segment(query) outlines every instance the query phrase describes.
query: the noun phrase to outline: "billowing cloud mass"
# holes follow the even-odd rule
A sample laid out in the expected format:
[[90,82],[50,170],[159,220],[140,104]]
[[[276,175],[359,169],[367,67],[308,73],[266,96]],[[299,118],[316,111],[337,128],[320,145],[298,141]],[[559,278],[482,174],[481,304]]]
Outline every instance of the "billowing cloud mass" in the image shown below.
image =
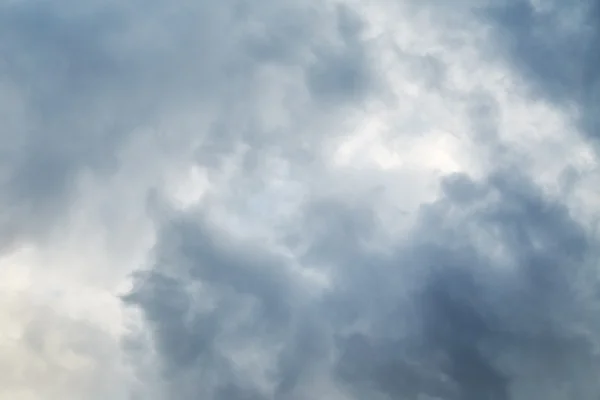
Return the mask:
[[256,400],[361,399],[528,400],[597,400],[600,396],[600,257],[597,224],[600,208],[600,117],[600,3],[594,0],[417,1],[301,0],[142,1],[0,0],[0,400]]

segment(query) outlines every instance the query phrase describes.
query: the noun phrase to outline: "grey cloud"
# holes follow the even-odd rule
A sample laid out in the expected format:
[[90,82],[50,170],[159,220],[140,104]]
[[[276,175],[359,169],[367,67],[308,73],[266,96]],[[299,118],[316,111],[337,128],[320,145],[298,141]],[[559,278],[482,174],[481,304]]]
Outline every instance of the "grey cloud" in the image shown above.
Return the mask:
[[22,112],[15,117],[19,119],[12,124],[4,125],[2,131],[2,167],[5,178],[2,193],[4,210],[8,209],[10,214],[19,216],[18,228],[33,229],[37,223],[27,222],[27,214],[36,216],[39,223],[43,224],[45,217],[67,200],[62,196],[72,184],[74,168],[82,164],[111,161],[96,158],[98,149],[112,143],[110,127],[95,118],[96,126],[87,124],[96,107],[94,95],[99,96],[103,85],[109,82],[115,66],[103,47],[102,33],[113,28],[110,19],[71,21],[44,3],[34,6],[26,4],[2,5],[1,39],[4,61],[0,67],[0,81],[14,97],[2,99],[2,108],[13,102],[21,103]]
[[530,1],[514,1],[486,9],[483,13],[487,21],[491,22],[497,31],[498,47],[508,51],[512,61],[537,88],[556,98],[571,97],[578,97],[580,91],[586,88],[585,75],[592,69],[590,57],[593,53],[594,33],[596,22],[593,18],[587,19],[587,2],[576,2],[566,7],[558,2],[550,2],[544,5],[549,7],[548,11],[537,11]]
[[598,121],[596,115],[598,92],[598,64],[600,25],[598,1],[577,1],[568,4],[556,1],[541,2],[543,9],[539,12],[531,1],[508,1],[482,9],[479,14],[484,22],[490,23],[494,33],[494,45],[491,51],[500,52],[514,67],[524,79],[525,84],[530,86],[535,93],[564,106],[576,105],[581,115],[581,126],[591,137],[596,138],[598,134]]
[[[479,182],[466,175],[450,176],[441,183],[442,198],[421,208],[416,226],[381,252],[369,246],[383,234],[374,201],[354,202],[336,195],[308,197],[292,224],[279,230],[285,249],[276,249],[267,242],[236,238],[212,219],[210,202],[205,211],[171,212],[158,219],[157,243],[146,271],[135,275],[135,287],[123,300],[142,309],[169,399],[321,398],[327,384],[355,398],[418,398],[424,396],[452,399],[596,398],[600,390],[597,381],[600,364],[594,349],[598,344],[596,280],[593,269],[595,238],[574,220],[563,203],[549,200],[517,169],[495,172]],[[118,168],[119,156],[138,127],[151,127],[181,107],[214,114],[214,125],[196,135],[204,140],[195,154],[199,163],[215,170],[240,147],[247,145],[244,176],[228,183],[232,191],[261,183],[273,155],[291,156],[294,167],[311,169],[294,152],[309,142],[307,153],[320,162],[317,148],[328,140],[326,133],[346,106],[357,106],[383,89],[362,32],[360,17],[345,7],[332,12],[294,2],[182,2],[172,5],[157,2],[101,5],[60,3],[69,13],[46,3],[21,2],[1,5],[0,45],[7,56],[0,68],[0,84],[12,89],[14,98],[0,100],[21,112],[7,112],[14,121],[2,129],[2,236],[42,231],[65,213],[79,172],[89,169],[107,176]],[[595,120],[592,110],[597,75],[593,66],[597,14],[589,13],[589,32],[551,30],[561,13],[539,14],[523,2],[514,1],[502,8],[485,8],[479,16],[494,26],[497,41],[515,67],[544,95],[557,101],[576,101],[583,108],[583,121],[593,134]],[[258,77],[269,66],[300,81],[297,97],[307,92],[310,101],[290,103],[291,122],[283,128],[265,128],[260,116],[269,84]],[[480,97],[473,102],[473,124],[492,147],[497,146],[494,99]],[[431,87],[443,85],[443,64],[427,56],[414,62],[427,66],[419,78]],[[332,280],[320,288],[309,277],[316,271],[324,271]],[[33,347],[40,334],[29,337]]]
[[[222,293],[240,307],[243,300],[257,299],[264,307],[285,302],[288,318],[282,319],[275,313],[252,313],[247,317],[252,329],[233,327],[229,321],[234,312],[215,309],[210,314],[220,324],[218,336],[235,337],[229,347],[241,340],[269,352],[265,337],[282,345],[278,362],[269,366],[279,372],[269,375],[277,398],[287,398],[313,385],[311,371],[318,370],[338,386],[347,388],[357,398],[379,395],[410,398],[426,395],[446,399],[506,399],[545,398],[595,398],[600,391],[594,375],[600,370],[600,361],[593,350],[598,344],[597,297],[584,295],[598,287],[588,260],[594,255],[592,238],[569,214],[564,205],[548,199],[527,179],[514,171],[500,171],[477,183],[465,175],[448,177],[444,182],[444,196],[421,210],[420,220],[408,239],[401,240],[391,256],[374,253],[352,239],[352,235],[368,233],[364,225],[351,223],[357,212],[318,212],[318,216],[328,233],[325,241],[316,236],[308,249],[310,264],[334,264],[332,285],[323,298],[310,300],[306,292],[283,289],[296,279],[281,275],[290,265],[283,258],[275,263],[251,255],[265,250],[239,250],[246,247],[234,241],[224,242],[217,256],[206,256],[215,252],[205,247],[215,240],[194,231],[181,232],[190,240],[157,265],[155,270],[181,271],[181,265],[193,265],[181,275],[183,282],[198,282],[211,288],[225,283],[234,290]],[[190,302],[183,309],[159,311],[181,296],[181,290],[168,295],[147,285],[141,290],[149,297],[135,302],[144,310],[152,325],[175,330],[157,331],[155,340],[202,341],[202,330],[172,322],[187,312]],[[220,375],[224,386],[240,386],[233,374]],[[336,218],[347,222],[342,237],[338,233]],[[307,238],[315,234],[307,217],[304,233]],[[162,348],[164,357],[173,357],[173,351]],[[209,365],[210,356],[198,356]],[[267,282],[260,276],[274,274]],[[493,246],[502,248],[499,257]],[[201,374],[191,366],[191,374]],[[492,234],[491,241],[480,240]],[[214,322],[204,322],[205,329]],[[237,261],[224,261],[231,256]]]
[[261,400],[265,398],[259,394],[253,393],[252,389],[245,388],[233,385],[226,385],[219,389],[214,399],[221,400]]
[[[328,202],[311,198],[286,238],[298,259],[283,258],[266,245],[233,240],[196,214],[184,214],[176,223],[166,222],[162,229],[148,281],[143,280],[128,299],[144,311],[166,370],[171,395],[184,399],[202,394],[207,397],[296,398],[322,396],[316,383],[320,378],[350,393],[350,397],[477,399],[573,398],[594,399],[600,391],[594,375],[600,370],[599,359],[594,352],[598,339],[595,290],[598,283],[593,277],[594,238],[572,218],[560,200],[550,200],[517,168],[494,172],[480,182],[463,175],[450,177],[442,182],[442,199],[422,208],[419,221],[407,238],[398,238],[394,247],[382,253],[369,249],[368,242],[380,232],[371,206],[349,207],[340,197]],[[345,99],[369,90],[367,69],[362,49],[348,45],[342,57],[334,51],[319,64],[307,66],[309,88],[318,101],[328,102],[340,96]],[[525,39],[507,43],[510,52],[524,52],[533,57],[518,67],[546,96],[572,98],[576,65],[557,64],[538,72],[542,58],[559,57],[552,46],[539,43],[527,29],[511,29]],[[494,99],[474,100],[473,123],[487,144],[510,153],[497,142]],[[323,297],[312,297],[294,263],[305,269],[324,268],[332,280]],[[292,51],[264,38],[250,50],[268,60],[296,61]],[[525,26],[515,17],[534,17],[529,8],[512,13],[488,10],[485,16],[498,24],[499,34],[510,25]],[[248,347],[263,355],[253,378],[239,371],[235,361]],[[341,37],[352,44],[359,28],[341,18]],[[163,278],[161,274],[175,274],[167,292],[148,282]],[[230,139],[238,137],[230,125],[221,120],[219,134]],[[299,43],[306,43],[301,29],[277,37],[292,37]],[[253,144],[261,143],[258,123],[249,129]],[[258,165],[266,149],[255,146]],[[170,303],[183,297],[176,307]]]
[[[156,263],[150,271],[138,276],[136,288],[124,298],[127,302],[141,307],[152,329],[156,347],[162,360],[162,367],[166,377],[176,382],[183,373],[191,374],[189,385],[185,391],[177,389],[178,384],[174,383],[176,395],[182,398],[194,398],[199,392],[216,399],[226,394],[236,396],[249,395],[254,391],[258,397],[261,391],[254,383],[235,374],[235,354],[230,354],[231,349],[251,347],[258,351],[272,351],[271,346],[280,344],[282,337],[289,337],[290,344],[281,357],[276,375],[282,374],[279,391],[286,392],[301,376],[304,370],[298,359],[310,360],[321,355],[314,347],[314,335],[307,320],[301,319],[302,285],[300,276],[295,277],[290,260],[267,249],[261,249],[261,244],[237,240],[220,231],[201,215],[185,214],[164,226],[156,252]],[[211,306],[198,308],[199,303],[207,303]]]
[[[36,1],[0,2],[0,159],[0,251],[24,241],[44,241],[51,233],[68,231],[67,222],[83,192],[79,179],[84,175],[101,186],[127,168],[127,176],[140,181],[140,192],[161,184],[162,176],[148,177],[156,170],[153,164],[171,156],[173,162],[196,162],[218,173],[222,163],[246,145],[249,149],[245,166],[257,176],[269,168],[263,161],[268,155],[294,151],[302,141],[314,148],[327,139],[320,121],[332,120],[327,113],[338,106],[357,107],[370,96],[376,68],[368,63],[368,51],[346,14],[303,2],[188,1],[168,2],[75,2],[63,0],[55,2]],[[255,252],[258,243],[242,243],[245,250],[239,253],[238,242],[198,218],[185,216],[160,229],[157,268],[140,277],[140,285],[125,301],[142,305],[153,347],[146,352],[142,339],[133,338],[122,347],[133,360],[143,387],[139,388],[131,382],[113,382],[114,388],[100,387],[98,397],[114,391],[118,399],[131,384],[131,396],[160,399],[162,394],[153,378],[154,365],[148,366],[153,350],[159,354],[159,370],[167,378],[166,393],[181,398],[261,398],[267,389],[256,383],[273,373],[267,363],[250,379],[232,358],[236,346],[253,349],[243,338],[260,335],[263,341],[255,349],[271,355],[288,329],[300,349],[289,354],[290,362],[280,361],[288,381],[307,379],[294,365],[293,358],[302,353],[309,340],[287,327],[297,323],[297,307],[302,301],[302,285],[286,256],[269,250]],[[268,93],[279,90],[279,81],[268,74],[287,79],[298,93],[284,93],[292,105],[283,109],[292,116],[283,128],[264,127],[273,113]],[[205,117],[209,124],[185,130],[179,124],[181,114]],[[78,345],[69,341],[77,332],[65,331],[66,351]],[[37,395],[48,397],[48,388],[33,385]],[[339,79],[334,70],[340,66],[348,70],[345,79]],[[37,320],[25,322],[25,328],[35,329]],[[61,397],[78,396],[80,387]],[[16,382],[16,390],[28,385],[10,376]],[[105,338],[88,336],[100,346]],[[25,346],[36,346],[37,335]],[[125,158],[133,154],[139,165]],[[90,372],[105,373],[100,367]]]
[[341,49],[322,48],[317,50],[318,62],[308,70],[308,84],[311,91],[319,98],[327,99],[332,98],[337,100],[363,98],[368,91],[374,90],[375,81],[370,59],[360,38],[362,21],[348,8],[339,6],[337,12],[337,19],[338,31],[343,44]]
[[[187,316],[192,312],[193,302],[185,290],[185,286],[181,281],[158,274],[151,274],[144,281],[144,290],[126,297],[126,301],[134,301],[143,302],[147,305],[146,316],[150,321],[158,321],[156,336],[160,341],[157,345],[162,353],[167,357],[166,361],[167,365],[172,365],[176,368],[184,368],[192,364],[199,356],[210,357],[212,341],[214,337],[214,326],[209,319],[188,321]],[[155,301],[153,297],[148,298],[145,294],[149,291],[161,301]],[[193,329],[197,325],[199,329]]]
[[409,2],[414,9],[432,13],[438,23],[443,24],[453,20],[464,21],[467,30],[470,22],[474,21],[486,28],[478,32],[486,37],[482,49],[489,57],[507,65],[515,72],[532,97],[545,99],[561,107],[577,109],[580,127],[591,139],[597,139],[599,123],[597,116],[599,89],[598,70],[599,38],[600,32],[599,3],[594,0],[580,0],[569,2],[550,0],[536,2],[527,0],[477,1],[468,0],[460,1],[432,0],[424,2]]
[[[255,117],[263,89],[258,73],[271,64],[286,68],[299,68],[305,72],[299,76],[314,94],[317,102],[344,101],[348,99],[361,101],[374,75],[367,67],[367,54],[360,38],[354,35],[345,13],[341,12],[339,28],[326,40],[329,21],[338,18],[309,5],[266,3],[251,7],[243,2],[229,1],[217,4],[208,2],[150,3],[54,3],[26,1],[2,3],[0,41],[4,60],[0,66],[0,84],[10,90],[0,100],[9,122],[2,128],[2,204],[7,213],[3,217],[6,237],[42,231],[66,211],[80,174],[86,170],[105,177],[118,170],[121,152],[141,130],[157,127],[180,109],[196,108],[199,113],[210,113],[218,119],[215,132],[197,132],[207,143],[199,152],[202,164],[222,151],[224,157],[246,142],[252,149],[283,142],[280,132],[263,131]],[[346,78],[332,72],[339,67],[347,69]],[[343,45],[332,47],[335,36],[342,37]],[[164,141],[181,136],[179,132],[169,132]]]
[[274,67],[285,76],[293,76],[295,83],[301,82],[300,86],[286,87],[284,95],[277,102],[282,102],[289,120],[285,125],[272,129],[265,129],[259,118],[266,112],[271,115],[272,110],[265,110],[262,101],[270,83],[256,80],[249,74],[250,84],[246,83],[241,87],[249,89],[243,96],[238,92],[232,92],[233,97],[226,97],[218,117],[206,138],[206,142],[198,149],[197,160],[201,165],[219,166],[240,146],[247,146],[243,158],[242,164],[247,173],[260,176],[264,167],[263,162],[274,153],[303,164],[318,163],[319,148],[327,141],[346,134],[342,132],[331,133],[327,128],[345,108],[361,107],[365,101],[384,90],[378,78],[377,62],[373,60],[368,43],[361,36],[361,18],[346,7],[338,6],[331,13],[315,6],[299,6],[292,2],[288,7],[273,6],[273,11],[256,16],[256,21],[250,18],[248,33],[241,40],[239,48],[244,63],[234,64],[234,72],[248,70],[248,63],[259,71],[263,68]]
[[[466,206],[463,196],[456,200],[455,191],[464,192],[466,178],[453,178],[446,188],[447,196],[423,212],[423,226],[416,237],[418,245],[409,257],[398,258],[406,263],[413,263],[428,271],[414,298],[419,330],[407,339],[402,337],[403,325],[394,321],[393,314],[384,325],[396,326],[398,339],[373,339],[367,335],[362,340],[367,350],[342,358],[339,365],[340,371],[357,370],[349,379],[359,382],[367,378],[394,397],[408,393],[426,393],[443,398],[494,398],[501,399],[544,398],[547,393],[555,392],[555,398],[571,397],[596,398],[599,389],[595,380],[588,375],[572,372],[590,369],[596,371],[600,365],[594,350],[598,341],[597,319],[594,312],[597,300],[582,297],[580,293],[597,288],[597,281],[581,280],[590,273],[585,259],[593,254],[588,237],[562,206],[545,200],[527,180],[515,179],[506,174],[501,174],[480,185],[480,195],[471,197],[471,204]],[[502,245],[510,261],[503,265],[489,256],[491,249],[476,247],[477,236],[498,232],[493,243]],[[448,220],[457,206],[463,216],[458,220]],[[501,196],[490,204],[484,200],[495,192]],[[341,342],[342,347],[359,346]],[[559,388],[568,390],[558,395]]]

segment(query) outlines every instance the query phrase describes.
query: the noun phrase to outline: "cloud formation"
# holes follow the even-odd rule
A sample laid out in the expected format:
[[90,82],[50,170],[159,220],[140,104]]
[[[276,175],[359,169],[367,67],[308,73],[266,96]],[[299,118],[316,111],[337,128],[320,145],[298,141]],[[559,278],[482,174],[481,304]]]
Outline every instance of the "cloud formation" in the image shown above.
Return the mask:
[[226,400],[301,399],[596,399],[600,394],[600,374],[596,216],[598,207],[597,102],[598,5],[586,0],[567,5],[557,1],[447,2],[438,0],[385,2],[335,1],[99,2],[0,1],[0,177],[0,324],[7,327],[0,337],[0,399],[205,399]]

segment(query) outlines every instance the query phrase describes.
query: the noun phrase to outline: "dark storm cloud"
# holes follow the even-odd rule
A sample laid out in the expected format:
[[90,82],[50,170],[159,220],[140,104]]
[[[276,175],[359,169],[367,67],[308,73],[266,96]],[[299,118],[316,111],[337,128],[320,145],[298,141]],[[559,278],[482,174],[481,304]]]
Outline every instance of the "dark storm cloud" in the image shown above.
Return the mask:
[[[241,242],[215,240],[205,233],[178,228],[158,242],[178,243],[167,253],[159,247],[154,275],[163,269],[176,273],[180,281],[169,294],[150,283],[143,283],[130,298],[143,309],[154,329],[160,354],[199,377],[200,370],[176,358],[177,350],[160,343],[173,342],[185,349],[201,348],[212,353],[217,336],[232,338],[229,347],[244,342],[269,351],[264,341],[272,340],[282,346],[271,378],[277,398],[287,398],[312,386],[310,373],[334,358],[332,379],[359,398],[379,393],[394,398],[416,398],[421,394],[447,399],[540,399],[562,390],[555,398],[595,399],[600,390],[595,375],[600,372],[600,360],[593,352],[598,343],[598,320],[595,315],[597,282],[588,260],[595,255],[593,239],[561,203],[547,198],[530,180],[514,170],[496,172],[483,181],[474,181],[465,175],[451,176],[443,182],[444,196],[422,209],[419,222],[408,239],[398,239],[397,248],[386,254],[374,253],[353,237],[372,235],[374,221],[340,203],[338,207],[310,206],[301,233],[309,245],[305,265],[329,265],[333,282],[321,300],[310,300],[297,285],[301,278],[283,273],[291,268],[289,259],[256,256],[267,249],[249,248]],[[184,325],[179,320],[199,306],[189,299],[180,301],[184,286],[193,282],[219,289],[220,300],[231,305],[255,304],[240,326],[231,325],[235,307],[224,309],[217,307],[196,325]],[[235,387],[248,384],[229,371],[219,376],[217,386]],[[193,350],[196,361],[211,371],[212,356]],[[320,231],[314,228],[313,218],[319,218]],[[207,329],[211,332],[209,340],[203,332]],[[352,330],[357,323],[364,328]]]
[[597,114],[599,86],[600,22],[600,3],[594,0],[588,1],[584,0],[571,2],[549,1],[539,2],[543,8],[539,10],[528,0],[505,1],[482,9],[479,16],[492,27],[494,40],[488,49],[507,59],[522,76],[526,85],[530,86],[536,94],[543,96],[561,105],[568,106],[575,104],[579,110],[583,129],[593,138],[598,138],[599,130]]
[[[450,399],[504,399],[543,398],[552,391],[565,390],[558,398],[594,398],[600,389],[592,374],[577,374],[581,370],[599,371],[600,360],[593,352],[598,339],[595,296],[590,299],[581,293],[597,290],[597,280],[585,280],[593,273],[585,259],[593,255],[590,239],[562,206],[546,199],[527,179],[517,178],[514,172],[494,175],[487,182],[475,183],[463,176],[446,181],[446,196],[422,211],[422,224],[409,249],[398,256],[399,264],[413,264],[427,272],[412,300],[418,328],[417,333],[407,338],[402,337],[403,325],[400,318],[391,314],[385,324],[392,331],[396,328],[396,337],[382,339],[368,335],[345,339],[339,342],[344,354],[337,366],[344,379],[360,383],[365,381],[374,383],[393,398],[409,394],[414,399],[419,392]],[[478,237],[494,233],[492,244],[502,247],[503,258],[493,259],[493,249],[477,246]],[[462,216],[458,220],[451,216],[457,212]]]
[[[586,2],[577,1],[568,5],[557,2],[548,2],[550,10],[538,11],[530,1],[512,1],[488,8],[482,13],[486,20],[493,24],[500,49],[509,52],[511,60],[527,79],[532,81],[535,87],[550,96],[558,98],[577,96],[586,88],[586,78],[592,78],[589,74],[594,68],[590,65],[597,26],[595,19],[586,9]],[[579,20],[576,13],[582,13]]]

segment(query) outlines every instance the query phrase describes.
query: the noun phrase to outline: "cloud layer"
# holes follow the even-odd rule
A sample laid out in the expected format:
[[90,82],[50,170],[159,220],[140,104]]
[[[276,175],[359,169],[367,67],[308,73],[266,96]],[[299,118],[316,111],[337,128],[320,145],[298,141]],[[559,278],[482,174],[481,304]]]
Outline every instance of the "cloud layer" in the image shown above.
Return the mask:
[[595,1],[507,0],[499,2],[427,0],[394,2],[261,0],[130,2],[0,0],[0,325],[0,399],[232,400],[299,399],[597,399],[600,394],[600,332],[596,228],[599,175],[597,137],[599,5]]

